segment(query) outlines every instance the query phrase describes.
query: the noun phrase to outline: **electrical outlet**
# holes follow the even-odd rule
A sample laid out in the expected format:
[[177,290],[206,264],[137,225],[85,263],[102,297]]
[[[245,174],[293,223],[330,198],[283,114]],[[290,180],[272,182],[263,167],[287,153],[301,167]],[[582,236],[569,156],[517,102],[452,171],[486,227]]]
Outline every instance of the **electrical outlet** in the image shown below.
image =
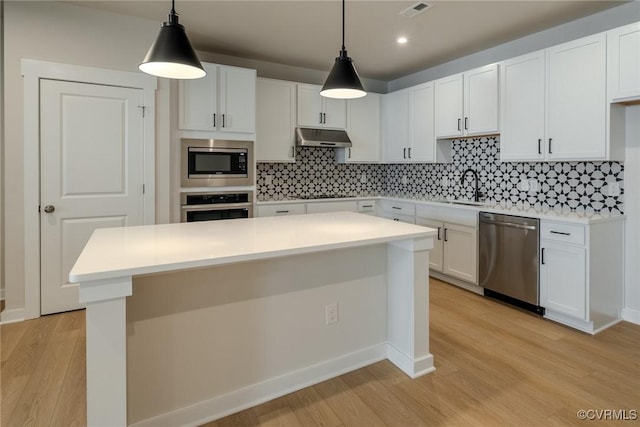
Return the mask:
[[535,179],[530,179],[528,180],[529,190],[531,192],[537,192],[539,188],[539,184],[537,180]]
[[365,172],[363,172],[360,179],[360,182],[364,184],[365,183],[367,183],[367,176]]
[[338,306],[337,302],[333,302],[325,306],[325,317],[326,325],[328,325],[333,324],[338,322]]
[[619,196],[620,194],[620,186],[618,182],[609,182],[607,186],[607,195],[610,196]]
[[273,176],[271,175],[266,175],[265,178],[265,184],[267,185],[271,185],[273,181]]
[[449,186],[449,178],[446,176],[444,176],[441,181],[441,186],[444,188],[448,188]]
[[522,191],[529,191],[530,188],[529,183],[526,179],[522,178],[518,186],[519,190]]
[[403,175],[401,179],[401,181],[403,185],[407,185],[408,183],[408,179],[406,175]]

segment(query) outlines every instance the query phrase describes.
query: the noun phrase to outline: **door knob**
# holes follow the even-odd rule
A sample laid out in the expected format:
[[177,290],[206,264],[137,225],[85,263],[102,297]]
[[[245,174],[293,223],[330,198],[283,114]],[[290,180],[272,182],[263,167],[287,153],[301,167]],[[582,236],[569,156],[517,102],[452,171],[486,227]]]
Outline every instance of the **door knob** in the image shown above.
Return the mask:
[[46,205],[44,208],[44,212],[47,213],[51,213],[55,211],[55,207],[52,205]]

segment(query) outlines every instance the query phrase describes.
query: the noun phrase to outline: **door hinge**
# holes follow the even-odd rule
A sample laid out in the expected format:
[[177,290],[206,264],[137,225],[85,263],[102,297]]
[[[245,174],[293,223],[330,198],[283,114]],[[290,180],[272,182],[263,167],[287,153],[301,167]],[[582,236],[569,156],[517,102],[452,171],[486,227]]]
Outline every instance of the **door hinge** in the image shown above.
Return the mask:
[[147,107],[145,106],[138,106],[138,108],[140,108],[142,112],[142,117],[144,118],[145,116]]

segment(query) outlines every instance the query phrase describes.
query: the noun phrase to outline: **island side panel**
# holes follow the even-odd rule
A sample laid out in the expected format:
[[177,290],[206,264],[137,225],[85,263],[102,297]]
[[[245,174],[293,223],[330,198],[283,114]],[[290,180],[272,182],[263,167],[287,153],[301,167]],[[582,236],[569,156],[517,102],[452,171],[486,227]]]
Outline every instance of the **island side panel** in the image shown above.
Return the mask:
[[[127,302],[128,336],[128,399],[129,423],[141,425],[175,425],[203,423],[271,399],[295,390],[386,358],[387,324],[387,244],[382,244],[215,267],[136,278],[133,293]],[[325,325],[325,306],[334,302],[338,304],[338,323]]]
[[387,300],[388,344],[388,359],[408,375],[415,378],[433,371],[434,367],[433,357],[429,351],[429,251],[433,246],[433,238],[407,240],[389,243],[387,256],[388,268],[388,296]]

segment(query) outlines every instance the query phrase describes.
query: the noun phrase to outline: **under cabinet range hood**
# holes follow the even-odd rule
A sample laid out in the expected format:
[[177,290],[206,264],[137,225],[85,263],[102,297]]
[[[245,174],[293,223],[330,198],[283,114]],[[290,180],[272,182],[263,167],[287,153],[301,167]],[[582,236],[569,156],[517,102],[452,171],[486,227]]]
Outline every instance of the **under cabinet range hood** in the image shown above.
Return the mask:
[[296,127],[296,142],[298,146],[337,148],[351,147],[352,144],[345,130],[341,130],[325,129]]

